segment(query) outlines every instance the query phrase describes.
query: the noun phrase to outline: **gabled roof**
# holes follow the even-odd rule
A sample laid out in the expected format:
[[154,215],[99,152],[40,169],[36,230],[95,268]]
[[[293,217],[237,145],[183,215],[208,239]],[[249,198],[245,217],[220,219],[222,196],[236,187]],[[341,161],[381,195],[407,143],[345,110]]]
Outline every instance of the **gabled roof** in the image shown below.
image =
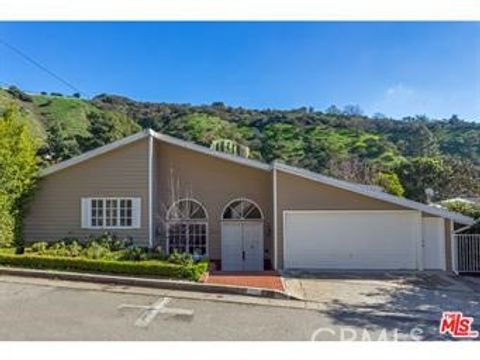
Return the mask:
[[40,170],[40,176],[43,177],[80,163],[95,157],[106,153],[126,145],[147,137],[149,136],[149,132],[147,129],[111,143],[92,150],[86,152],[82,154],[56,164],[44,169]]
[[440,208],[427,205],[404,198],[395,196],[384,192],[378,187],[353,183],[326,176],[304,169],[287,165],[276,161],[271,165],[256,160],[248,159],[238,156],[213,150],[212,149],[156,132],[150,129],[147,129],[85,153],[42,170],[41,169],[40,176],[46,176],[113,150],[134,142],[151,136],[157,140],[221,159],[233,162],[265,171],[270,171],[275,169],[321,183],[356,193],[369,197],[388,202],[427,213],[433,215],[443,217],[462,224],[470,225],[476,223],[472,218]]
[[348,182],[323,175],[301,168],[291,166],[275,161],[273,164],[274,169],[315,181],[321,183],[366,196],[398,205],[404,207],[424,212],[424,213],[441,217],[463,224],[470,225],[475,223],[474,219],[455,212],[448,211],[444,209],[431,206],[401,197],[395,196],[385,192],[374,189],[364,185]]
[[266,163],[256,160],[244,158],[239,156],[210,149],[210,148],[189,142],[167,135],[150,130],[153,137],[163,142],[175,145],[194,151],[198,152],[218,158],[238,163],[244,165],[256,168],[261,170],[270,171],[272,168],[272,166]]
[[221,152],[186,141],[182,140],[163,134],[154,131],[150,129],[146,129],[137,133],[111,143],[92,150],[44,169],[40,171],[40,176],[46,176],[95,157],[134,142],[151,136],[160,141],[170,144],[175,145],[194,151],[243,165],[253,167],[261,170],[268,171],[272,169],[271,165],[256,160],[243,158],[239,156]]

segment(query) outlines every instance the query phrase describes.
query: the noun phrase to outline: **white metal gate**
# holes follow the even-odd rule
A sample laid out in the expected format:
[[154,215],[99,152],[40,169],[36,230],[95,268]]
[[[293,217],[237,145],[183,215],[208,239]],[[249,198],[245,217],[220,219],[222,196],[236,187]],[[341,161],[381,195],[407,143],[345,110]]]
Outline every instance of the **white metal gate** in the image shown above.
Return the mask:
[[456,250],[455,267],[456,271],[460,273],[480,273],[480,234],[455,234],[453,237],[454,243],[453,245]]

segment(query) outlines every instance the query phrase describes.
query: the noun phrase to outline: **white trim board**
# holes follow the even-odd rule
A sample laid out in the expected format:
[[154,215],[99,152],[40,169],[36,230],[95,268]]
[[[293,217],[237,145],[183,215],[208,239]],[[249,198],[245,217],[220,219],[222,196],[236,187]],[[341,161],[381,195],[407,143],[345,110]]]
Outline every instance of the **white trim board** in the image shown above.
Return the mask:
[[395,204],[404,207],[420,211],[429,214],[449,219],[462,224],[473,224],[474,220],[471,218],[463,215],[410,200],[405,198],[399,197],[383,192],[368,189],[368,187],[361,185],[340,180],[309,171],[309,170],[298,168],[274,161],[273,167],[288,174],[299,176],[314,181],[352,192],[379,200]]

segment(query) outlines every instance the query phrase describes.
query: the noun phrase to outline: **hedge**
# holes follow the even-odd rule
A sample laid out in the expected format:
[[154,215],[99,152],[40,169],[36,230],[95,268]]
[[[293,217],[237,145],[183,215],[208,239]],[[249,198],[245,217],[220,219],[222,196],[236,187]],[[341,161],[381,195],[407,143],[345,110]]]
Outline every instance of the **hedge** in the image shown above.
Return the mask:
[[208,268],[208,262],[201,262],[191,265],[179,265],[157,260],[133,261],[105,260],[95,260],[78,257],[74,258],[67,257],[45,256],[30,254],[17,255],[4,252],[0,252],[0,265],[14,266],[41,269],[66,270],[129,275],[150,276],[187,279],[197,281],[200,277]]

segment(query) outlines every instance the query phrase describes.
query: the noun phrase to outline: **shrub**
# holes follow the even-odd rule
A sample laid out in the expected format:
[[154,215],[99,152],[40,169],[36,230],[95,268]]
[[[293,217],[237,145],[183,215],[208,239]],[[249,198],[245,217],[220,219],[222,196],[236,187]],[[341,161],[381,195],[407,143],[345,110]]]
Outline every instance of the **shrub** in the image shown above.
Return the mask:
[[208,266],[206,262],[184,266],[163,261],[151,260],[137,262],[113,260],[99,260],[80,258],[73,258],[54,256],[42,256],[35,254],[16,255],[5,252],[0,252],[0,264],[5,265],[44,269],[67,270],[97,272],[104,273],[146,276],[153,276],[171,278],[180,278],[192,280],[198,280],[203,273],[207,270]]
[[31,96],[24,92],[19,89],[18,87],[14,86],[10,86],[7,90],[8,93],[14,97],[22,101],[27,102],[32,102],[33,100],[32,96]]
[[90,242],[82,251],[82,255],[89,259],[102,259],[111,258],[112,256],[110,249],[104,244],[103,245],[98,243],[94,241]]
[[146,252],[145,248],[132,246],[125,251],[121,257],[122,260],[139,261],[146,260],[148,257],[147,250]]
[[126,249],[133,246],[133,240],[130,238],[119,239],[114,235],[110,234],[109,232],[105,232],[105,233],[99,236],[91,236],[88,240],[86,246],[94,242],[109,249],[111,251],[117,251]]
[[0,245],[2,247],[11,246],[14,241],[14,231],[15,219],[11,212],[12,207],[11,202],[7,195],[0,192]]
[[150,259],[163,260],[167,260],[168,257],[167,256],[163,251],[163,250],[161,246],[157,246],[149,253],[149,257]]
[[168,261],[173,264],[186,265],[191,265],[194,263],[192,255],[188,253],[179,253],[175,251],[168,257]]
[[37,242],[31,245],[31,252],[42,254],[46,253],[47,252],[48,244],[47,242]]
[[78,241],[74,240],[72,242],[66,245],[66,250],[70,257],[76,257],[80,256],[83,250],[83,248],[79,243]]

